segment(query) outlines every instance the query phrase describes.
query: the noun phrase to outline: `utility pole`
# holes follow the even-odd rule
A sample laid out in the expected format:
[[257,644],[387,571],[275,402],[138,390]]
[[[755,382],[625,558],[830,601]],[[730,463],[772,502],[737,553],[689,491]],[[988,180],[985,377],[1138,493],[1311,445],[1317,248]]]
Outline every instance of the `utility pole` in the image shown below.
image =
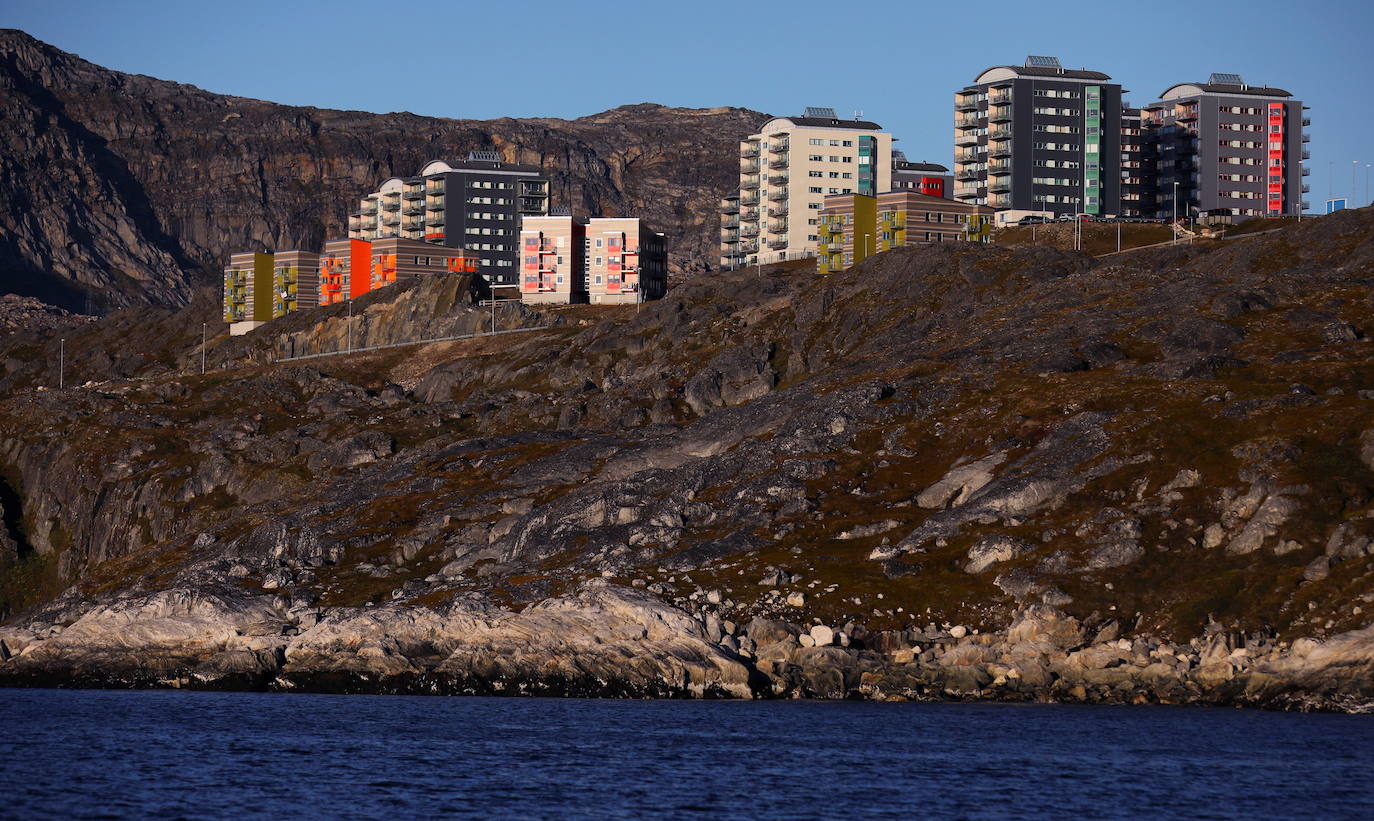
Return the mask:
[[65,338],[61,338],[59,348],[59,389],[63,389],[65,381],[64,377],[65,363]]
[[491,314],[491,331],[494,335],[496,331],[495,308],[496,300],[493,292],[490,300]]
[[351,353],[352,349],[352,327],[351,296],[347,301],[347,318],[346,322],[347,328],[347,352]]
[[202,323],[201,365],[201,375],[206,374],[206,337],[207,323]]

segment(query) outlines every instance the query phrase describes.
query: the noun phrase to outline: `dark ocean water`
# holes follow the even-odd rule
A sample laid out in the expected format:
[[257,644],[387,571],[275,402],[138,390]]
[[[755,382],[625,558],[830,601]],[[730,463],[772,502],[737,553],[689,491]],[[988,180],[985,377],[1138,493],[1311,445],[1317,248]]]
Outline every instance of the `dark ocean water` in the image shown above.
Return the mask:
[[1374,717],[1290,714],[1194,708],[771,702],[663,702],[92,691],[0,690],[0,818],[61,818],[775,818],[1374,818]]

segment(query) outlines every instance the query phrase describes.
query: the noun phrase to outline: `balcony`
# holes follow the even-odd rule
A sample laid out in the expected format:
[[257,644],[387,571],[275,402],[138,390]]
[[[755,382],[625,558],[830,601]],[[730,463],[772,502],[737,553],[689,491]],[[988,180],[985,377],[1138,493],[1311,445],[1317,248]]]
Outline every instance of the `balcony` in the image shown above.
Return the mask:
[[747,241],[741,242],[739,251],[744,254],[753,253],[758,252],[759,245],[756,240]]
[[996,106],[990,109],[989,118],[991,122],[1010,122],[1013,118],[1012,111],[1012,107],[1008,105]]
[[785,187],[780,189],[774,189],[769,192],[767,199],[773,202],[780,202],[788,200],[788,191]]
[[1301,126],[1306,127],[1311,126],[1311,119],[1308,117],[1303,117],[1301,120]]
[[427,211],[437,211],[441,212],[445,210],[445,204],[443,200],[436,200],[428,203],[426,207]]
[[548,197],[547,185],[536,183],[521,182],[520,195],[524,197],[537,197],[544,198]]
[[788,222],[785,220],[780,220],[769,223],[768,227],[768,234],[786,234],[788,230]]
[[360,214],[369,216],[377,214],[377,206],[375,202],[362,205],[360,209]]
[[1309,149],[1302,149],[1300,157],[1303,160],[1307,160],[1311,158],[1311,154]]
[[423,205],[407,205],[402,211],[403,214],[409,216],[417,216],[423,213],[425,209]]
[[956,171],[955,176],[955,180],[971,180],[981,178],[984,174],[984,169],[977,167],[973,167],[965,166]]
[[1011,197],[1008,195],[998,195],[989,197],[988,205],[989,205],[995,208],[1010,208],[1012,203]]
[[788,206],[785,205],[774,208],[769,208],[767,211],[769,217],[776,218],[786,217],[789,212]]
[[1198,108],[1195,106],[1188,106],[1177,109],[1175,119],[1181,122],[1189,122],[1197,120],[1198,116]]
[[395,212],[400,210],[400,205],[399,201],[383,201],[380,206],[381,210],[388,212]]
[[1310,193],[1311,187],[1310,189],[1310,184],[1304,182],[1301,186],[1301,193],[1305,194]]
[[786,139],[772,141],[770,145],[770,151],[775,154],[780,154],[788,152],[790,145],[790,141]]
[[770,249],[779,250],[786,248],[788,244],[788,241],[786,237],[770,239],[767,244]]
[[956,115],[955,122],[956,128],[964,129],[965,128],[975,128],[979,126],[980,122],[980,115],[972,113],[964,113]]
[[770,168],[775,170],[787,168],[789,164],[787,156],[775,156],[770,160],[769,165]]
[[982,159],[982,155],[977,150],[966,150],[964,151],[956,152],[955,159],[956,163],[962,163],[977,162]]
[[383,225],[390,226],[395,226],[399,225],[400,221],[399,217],[390,215],[382,217],[381,222]]
[[723,218],[722,219],[722,229],[737,228],[740,224],[739,216],[728,216]]
[[955,109],[959,112],[966,112],[977,111],[979,104],[976,95],[956,95],[955,102]]
[[788,177],[785,175],[771,175],[768,180],[770,186],[784,186],[788,184]]
[[722,202],[721,209],[721,213],[729,215],[738,215],[740,211],[740,205],[739,198],[728,198]]
[[994,140],[1003,139],[1010,139],[1013,135],[1013,129],[1007,126],[1000,126],[990,130],[988,135],[990,139]]
[[737,230],[723,230],[721,233],[721,240],[722,244],[729,244],[738,243],[740,239],[740,232]]
[[[740,187],[742,191],[753,191],[758,189],[760,185],[760,180],[757,174],[752,176],[749,176],[741,180]],[[741,200],[743,203],[743,196]]]
[[1304,132],[1301,136],[1301,142],[1306,143],[1310,142],[1311,136]]
[[425,195],[425,188],[418,186],[411,188],[406,188],[403,193],[403,198],[408,200],[423,199]]
[[748,206],[758,206],[761,197],[756,193],[743,195],[740,200],[742,208],[741,213],[742,220],[747,221],[751,219],[757,219],[757,209]]
[[1012,161],[1004,159],[997,161],[993,161],[988,164],[988,172],[993,175],[1007,175],[1012,173]]
[[1011,89],[993,89],[988,96],[989,103],[993,105],[1004,104],[1011,102],[1012,98],[1012,93]]
[[751,224],[746,224],[741,227],[739,233],[743,237],[757,237],[759,233],[759,228],[757,223],[749,223]]
[[956,146],[969,146],[978,144],[980,137],[971,131],[960,130],[955,132],[954,141]]
[[425,223],[430,226],[441,226],[445,225],[445,216],[441,213],[428,217]]
[[746,147],[742,147],[740,151],[740,157],[744,159],[758,158],[760,154],[760,149],[758,143],[755,142]]
[[989,183],[988,191],[994,194],[1005,193],[1010,192],[1012,187],[1010,179],[998,178]]
[[1301,170],[1301,176],[1309,176],[1311,172],[1311,169],[1307,167],[1303,167]]
[[401,224],[401,229],[408,232],[421,231],[425,228],[426,223],[422,221],[406,221]]
[[432,196],[442,194],[445,192],[445,185],[443,181],[430,181],[426,187],[426,194]]
[[1011,141],[1008,140],[992,144],[988,153],[988,158],[1010,157],[1012,154],[1012,145]]
[[756,160],[742,162],[740,166],[740,174],[756,174],[760,172],[760,163]]

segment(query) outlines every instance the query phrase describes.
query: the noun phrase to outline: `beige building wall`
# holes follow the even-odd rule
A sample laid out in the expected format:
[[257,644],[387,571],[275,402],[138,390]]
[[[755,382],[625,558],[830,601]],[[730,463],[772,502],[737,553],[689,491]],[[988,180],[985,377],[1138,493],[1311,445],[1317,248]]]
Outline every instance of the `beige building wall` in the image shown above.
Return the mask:
[[565,304],[587,301],[586,272],[584,256],[587,220],[569,215],[555,216],[525,216],[520,234],[521,272],[520,292],[521,300],[528,304]]

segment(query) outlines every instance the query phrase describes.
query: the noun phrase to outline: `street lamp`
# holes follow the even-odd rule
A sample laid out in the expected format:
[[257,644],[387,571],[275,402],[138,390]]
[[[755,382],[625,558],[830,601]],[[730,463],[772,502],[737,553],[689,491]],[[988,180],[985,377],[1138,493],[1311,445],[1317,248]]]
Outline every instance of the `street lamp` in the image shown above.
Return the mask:
[[351,297],[346,300],[347,308],[347,318],[346,322],[347,340],[347,350],[350,354],[352,350],[352,324],[351,317],[352,317],[351,306],[352,302]]
[[205,349],[206,343],[206,337],[207,323],[202,323],[201,363],[201,374],[204,375],[206,371],[206,353]]
[[1172,244],[1177,244],[1177,240],[1178,182],[1174,180],[1173,185],[1172,208],[1172,219],[1171,224]]
[[65,338],[61,338],[59,348],[59,389],[64,388],[65,352]]

